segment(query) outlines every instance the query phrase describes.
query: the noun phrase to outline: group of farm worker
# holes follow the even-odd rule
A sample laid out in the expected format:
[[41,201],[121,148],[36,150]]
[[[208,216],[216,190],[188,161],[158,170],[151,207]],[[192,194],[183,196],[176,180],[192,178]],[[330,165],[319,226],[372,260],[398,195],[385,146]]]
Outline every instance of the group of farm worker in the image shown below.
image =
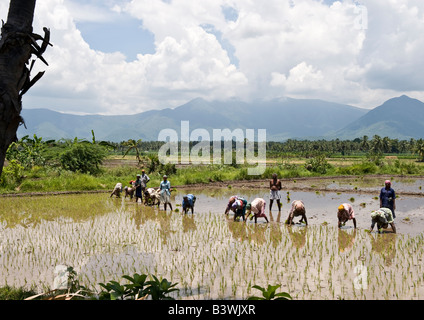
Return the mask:
[[[168,204],[172,212],[173,208],[170,199],[172,189],[169,181],[167,175],[163,175],[163,179],[160,184],[158,190],[154,190],[153,192],[158,192],[160,197],[158,204],[159,203],[163,203],[164,206],[164,210],[166,210]],[[146,175],[144,170],[142,170],[142,175],[138,174],[134,185],[136,189],[136,195],[135,202],[138,202],[139,197],[142,203],[142,196],[144,193],[147,197],[146,190],[147,184],[151,179]]]
[[[396,204],[395,200],[396,196],[390,180],[386,180],[385,185],[380,192],[380,209],[371,212],[371,226],[370,230],[371,232],[376,224],[379,234],[390,225],[394,233],[396,233],[396,228],[394,223]],[[235,195],[230,198],[224,213],[228,215],[230,210],[234,212],[234,221],[239,221],[241,217],[245,223],[250,216],[250,220],[255,219],[255,224],[258,218],[262,217],[269,222],[265,213],[266,201],[262,198],[255,198],[251,203],[241,197]],[[299,200],[293,200],[286,223],[287,224],[292,224],[295,217],[301,217],[299,222],[307,224],[306,210],[303,201]],[[354,210],[351,204],[347,203],[343,203],[338,208],[337,215],[339,228],[345,225],[347,221],[352,220],[356,229],[356,220]],[[273,202],[276,201],[278,206],[278,211],[281,212],[281,196],[280,191],[282,187],[281,182],[274,173],[270,184],[270,205],[269,210],[271,213]]]
[[[261,198],[256,198],[250,203],[245,199],[236,195],[230,197],[230,198],[224,213],[228,215],[230,210],[234,212],[234,221],[238,221],[241,217],[246,222],[250,217],[250,220],[254,219],[257,224],[257,219],[263,217],[268,224],[269,221],[265,213],[266,203],[265,199]],[[274,201],[276,201],[278,207],[278,211],[281,212],[281,193],[282,185],[281,180],[278,179],[276,174],[274,173],[270,182],[270,202],[269,211],[271,212]],[[288,218],[286,221],[287,224],[291,224],[294,217],[302,216],[300,222],[304,222],[307,226],[306,208],[302,200],[294,200],[292,203]]]
[[116,184],[110,196],[111,198],[114,194],[116,197],[120,197],[121,192],[125,191],[125,197],[129,195],[132,199],[135,192],[135,201],[137,202],[139,198],[142,203],[142,196],[146,189],[147,184],[150,180],[146,173],[145,175],[145,170],[143,169],[141,174],[137,174],[136,176],[136,180],[132,180],[129,182],[130,186],[130,187],[126,186],[122,189],[122,183],[120,182],[116,183]]
[[[390,180],[386,180],[385,185],[380,192],[380,209],[371,212],[371,226],[370,231],[372,231],[376,224],[379,234],[390,225],[394,233],[396,233],[396,228],[394,223],[396,206],[396,196]],[[266,202],[263,198],[255,198],[251,203],[242,197],[235,195],[230,198],[224,213],[228,215],[230,210],[234,212],[234,221],[238,221],[241,217],[245,223],[248,218],[254,219],[256,224],[258,218],[264,218],[268,224],[269,220],[265,212]],[[269,209],[270,213],[275,200],[278,207],[278,211],[281,212],[282,203],[280,202],[281,196],[282,183],[274,172],[270,181]],[[291,208],[285,224],[292,224],[295,217],[301,217],[299,222],[308,225],[305,206],[302,200],[294,200],[291,204]],[[347,203],[342,203],[338,208],[337,215],[339,228],[345,225],[349,220],[353,221],[354,228],[356,228],[356,220],[354,210],[351,204]],[[172,212],[172,207],[170,199],[172,188],[167,176],[164,175],[158,189],[153,191],[158,193],[160,202],[164,204],[164,210],[166,210],[168,204]],[[137,179],[131,182],[135,191],[135,200],[137,203],[139,198],[142,203],[143,194],[148,195],[146,190],[147,184],[150,180],[143,169],[141,174],[137,174]],[[183,195],[182,205],[183,213],[187,213],[190,209],[193,214],[196,197],[192,194]],[[122,189],[122,184],[118,183],[111,195],[115,194],[119,197],[119,193]],[[127,186],[124,191],[128,192]]]
[[[153,195],[158,195],[158,205],[163,202],[165,212],[168,204],[172,212],[173,208],[170,199],[172,189],[169,181],[167,175],[163,175],[163,179],[160,184],[158,189],[148,188],[147,190],[147,184],[150,180],[149,176],[146,174],[144,168],[141,174],[136,174],[136,180],[131,180],[130,183],[131,187],[129,188],[125,185],[125,196],[130,195],[131,200],[135,191],[135,202],[137,203],[139,198],[143,204],[143,195],[146,197],[151,197],[153,192]],[[196,197],[192,194],[188,194],[183,196],[182,206],[184,214],[190,210],[193,214]],[[114,195],[119,198],[122,191],[122,183],[117,183],[115,187],[110,196],[111,197]]]
[[[371,212],[371,224],[370,231],[372,231],[377,223],[377,228],[379,233],[381,233],[382,229],[386,229],[390,225],[392,229],[393,233],[396,233],[396,227],[394,221],[396,217],[395,213],[396,207],[396,195],[394,190],[391,186],[391,180],[385,180],[385,186],[381,189],[379,197],[380,201],[380,209]],[[356,228],[356,221],[354,211],[351,204],[344,203],[338,207],[338,226],[340,227],[345,225],[348,220],[352,220],[355,228]]]

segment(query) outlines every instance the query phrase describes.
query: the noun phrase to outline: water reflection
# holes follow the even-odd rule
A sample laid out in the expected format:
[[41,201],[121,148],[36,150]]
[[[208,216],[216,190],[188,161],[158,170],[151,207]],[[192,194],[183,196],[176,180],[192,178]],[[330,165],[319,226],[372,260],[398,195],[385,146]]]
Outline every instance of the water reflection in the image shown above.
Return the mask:
[[338,240],[339,252],[342,253],[348,253],[352,248],[355,242],[356,235],[357,233],[357,229],[353,229],[353,232],[350,232],[343,229],[339,228],[338,233]]
[[131,213],[131,217],[134,221],[137,230],[140,230],[140,227],[145,224],[149,221],[155,221],[157,220],[158,210],[156,207],[145,206],[138,204],[132,203],[132,205],[128,205],[126,211]]
[[298,249],[300,249],[304,247],[306,243],[307,226],[289,225],[287,225],[286,227],[291,241],[293,245],[294,246]]
[[372,248],[372,252],[377,254],[383,257],[386,266],[391,266],[394,259],[396,255],[396,234],[392,233],[377,234],[373,234],[369,233]]
[[187,214],[188,215],[183,215],[182,218],[183,232],[186,233],[190,231],[194,231],[197,229],[195,221],[194,215],[190,214],[191,215]]
[[264,225],[251,224],[246,228],[247,234],[247,239],[249,242],[252,241],[259,245],[265,244],[269,236],[269,229]]
[[[276,218],[275,222],[278,223],[282,222],[281,221],[281,211],[279,211],[276,217]],[[274,217],[275,213],[272,213],[270,210],[269,212],[269,217],[271,222],[274,222]]]
[[269,225],[271,237],[271,243],[275,249],[282,240],[283,234],[280,225],[275,223],[270,223]]

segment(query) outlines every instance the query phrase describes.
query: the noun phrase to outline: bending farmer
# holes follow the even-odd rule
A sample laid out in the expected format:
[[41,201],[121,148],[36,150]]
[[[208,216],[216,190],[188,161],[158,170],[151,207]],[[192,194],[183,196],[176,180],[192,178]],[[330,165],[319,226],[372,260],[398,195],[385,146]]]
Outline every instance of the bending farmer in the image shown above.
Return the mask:
[[378,232],[382,234],[382,229],[386,229],[390,223],[394,234],[395,232],[396,234],[396,228],[394,222],[393,216],[391,210],[387,208],[381,208],[376,211],[371,212],[372,225],[371,223],[370,233],[372,231],[375,225],[376,224],[377,224]]

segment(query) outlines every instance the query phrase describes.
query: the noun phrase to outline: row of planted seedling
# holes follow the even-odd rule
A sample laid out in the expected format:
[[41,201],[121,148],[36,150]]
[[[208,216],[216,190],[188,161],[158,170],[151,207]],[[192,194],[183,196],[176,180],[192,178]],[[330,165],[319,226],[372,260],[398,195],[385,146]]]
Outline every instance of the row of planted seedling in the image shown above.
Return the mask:
[[423,286],[424,274],[422,264],[423,254],[423,235],[415,237],[403,235],[371,234],[358,230],[340,230],[331,226],[287,226],[283,223],[247,224],[235,222],[221,214],[211,213],[192,216],[160,211],[156,208],[136,206],[121,206],[108,213],[90,217],[82,221],[66,218],[42,219],[32,226],[17,224],[10,227],[2,225],[0,241],[0,278],[5,283],[16,286],[36,286],[40,291],[44,291],[51,286],[55,278],[54,267],[60,264],[72,266],[77,270],[80,280],[85,286],[100,289],[97,284],[123,275],[137,273],[154,274],[178,283],[178,290],[172,293],[177,299],[244,299],[248,297],[254,284],[282,283],[282,289],[298,299],[421,299],[424,295]]

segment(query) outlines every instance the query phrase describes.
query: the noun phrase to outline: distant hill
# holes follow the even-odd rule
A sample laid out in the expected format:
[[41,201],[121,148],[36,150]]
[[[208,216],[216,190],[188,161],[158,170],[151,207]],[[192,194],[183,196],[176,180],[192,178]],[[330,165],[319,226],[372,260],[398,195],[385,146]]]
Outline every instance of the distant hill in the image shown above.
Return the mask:
[[212,137],[212,129],[255,129],[255,135],[258,129],[267,129],[267,141],[283,141],[287,139],[351,139],[360,138],[366,135],[371,138],[375,135],[406,140],[424,138],[424,103],[404,95],[389,100],[374,109],[369,110],[318,100],[285,98],[268,101],[257,101],[248,103],[237,100],[221,101],[208,101],[199,98],[173,109],[153,110],[133,115],[106,116],[98,115],[77,115],[65,114],[45,109],[24,109],[22,112],[27,128],[21,126],[18,131],[18,137],[36,134],[44,139],[77,138],[91,139],[91,130],[93,129],[98,140],[118,142],[130,139],[142,139],[146,141],[156,141],[161,130],[166,128],[175,129],[180,135],[181,121],[189,121],[190,131],[199,128],[206,129]]
[[343,127],[347,120],[354,121],[366,114],[367,110],[351,106],[318,100],[285,98],[268,101],[257,101],[248,103],[237,100],[221,101],[209,101],[199,98],[173,109],[153,110],[133,115],[106,116],[98,115],[74,115],[61,113],[45,109],[23,109],[22,113],[27,129],[21,125],[18,131],[18,138],[23,136],[36,134],[44,139],[77,138],[91,139],[91,132],[93,128],[97,140],[102,140],[118,142],[130,139],[142,139],[146,141],[156,141],[161,130],[167,128],[173,129],[180,133],[181,127],[181,121],[190,121],[190,132],[197,128],[204,128],[212,135],[212,129],[255,129],[255,135],[258,129],[267,129],[267,141],[282,141],[290,138],[307,139],[313,139],[335,133]]
[[391,99],[387,101],[380,106],[373,109],[358,119],[351,122],[350,124],[333,134],[328,136],[328,138],[351,139],[367,135],[371,138],[375,135],[403,140],[424,138],[424,103],[416,99],[403,95],[403,96]]

